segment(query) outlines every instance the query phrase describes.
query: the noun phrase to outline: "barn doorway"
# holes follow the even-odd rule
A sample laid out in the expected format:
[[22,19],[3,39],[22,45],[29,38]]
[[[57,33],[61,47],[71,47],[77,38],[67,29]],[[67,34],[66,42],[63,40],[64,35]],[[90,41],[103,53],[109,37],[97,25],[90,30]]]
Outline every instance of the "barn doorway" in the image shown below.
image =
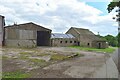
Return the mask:
[[98,43],[98,47],[100,50],[101,46],[101,43]]
[[78,46],[80,46],[80,42],[78,42]]
[[37,31],[37,46],[50,46],[50,33],[47,31]]

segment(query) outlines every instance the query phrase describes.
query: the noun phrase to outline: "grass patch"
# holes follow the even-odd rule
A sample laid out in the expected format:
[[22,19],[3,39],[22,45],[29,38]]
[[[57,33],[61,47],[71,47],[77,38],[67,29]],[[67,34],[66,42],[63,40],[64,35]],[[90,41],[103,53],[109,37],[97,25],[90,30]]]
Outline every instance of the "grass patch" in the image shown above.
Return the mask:
[[10,57],[6,56],[1,56],[2,59],[8,59]]
[[112,47],[111,47],[104,49],[91,48],[85,47],[75,46],[71,46],[71,48],[75,48],[86,51],[92,51],[99,52],[112,53],[114,52],[116,48]]
[[29,59],[29,56],[27,55],[20,55],[20,57],[18,58],[23,59]]
[[14,72],[3,72],[2,74],[2,78],[26,78],[30,77],[30,74],[21,72],[22,71],[16,71]]
[[81,53],[74,53],[72,54],[68,56],[67,56],[60,54],[55,54],[51,55],[51,60],[54,60],[57,61],[55,60],[59,61],[68,59],[76,57],[80,57],[85,56],[80,54]]
[[51,54],[48,54],[44,53],[46,54],[42,53],[41,54],[37,54],[37,56],[42,56],[40,57],[49,55]]
[[20,52],[20,54],[28,55],[30,53],[26,52]]
[[39,59],[31,59],[29,60],[35,63],[39,63],[37,62],[41,63],[46,62],[45,60]]
[[35,63],[33,64],[41,67],[45,67],[48,63],[44,60],[40,59],[30,59],[29,61]]
[[68,56],[63,55],[59,54],[55,54],[51,55],[51,60],[63,60],[68,59]]

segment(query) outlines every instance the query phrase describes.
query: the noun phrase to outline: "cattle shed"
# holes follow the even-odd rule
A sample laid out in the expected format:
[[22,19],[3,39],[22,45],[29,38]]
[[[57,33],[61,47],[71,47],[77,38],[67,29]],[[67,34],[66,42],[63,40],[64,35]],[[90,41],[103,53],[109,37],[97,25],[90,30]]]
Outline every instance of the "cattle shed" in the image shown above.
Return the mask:
[[58,33],[52,33],[51,36],[51,46],[59,46],[63,47],[76,45],[76,41],[77,42],[74,36],[70,34],[66,34]]
[[93,32],[88,29],[78,28],[72,27],[65,33],[67,34],[71,34],[78,40],[77,44],[78,42],[78,45],[85,47],[89,47],[100,48],[107,48],[108,46],[107,42],[104,40],[103,40],[95,35]]
[[50,42],[51,32],[52,30],[46,28],[31,22],[30,23],[18,24],[16,24],[4,27],[5,35],[5,43],[4,41],[5,46],[21,47],[29,47],[44,46],[50,46]]

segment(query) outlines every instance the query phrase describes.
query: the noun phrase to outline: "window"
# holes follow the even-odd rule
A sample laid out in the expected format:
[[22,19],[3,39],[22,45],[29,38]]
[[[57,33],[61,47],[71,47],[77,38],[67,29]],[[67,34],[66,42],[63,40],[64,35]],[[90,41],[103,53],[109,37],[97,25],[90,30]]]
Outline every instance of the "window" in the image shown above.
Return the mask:
[[76,41],[73,42],[76,43]]
[[72,41],[69,42],[72,43]]
[[62,43],[62,41],[59,42]]
[[89,47],[89,42],[88,45]]
[[64,42],[67,43],[67,41]]

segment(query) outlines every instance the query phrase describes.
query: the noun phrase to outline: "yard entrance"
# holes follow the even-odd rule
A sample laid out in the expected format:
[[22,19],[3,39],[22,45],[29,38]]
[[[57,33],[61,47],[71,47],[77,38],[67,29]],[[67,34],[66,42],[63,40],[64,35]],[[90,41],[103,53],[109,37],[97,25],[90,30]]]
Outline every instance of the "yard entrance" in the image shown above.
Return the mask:
[[50,33],[47,31],[37,31],[37,46],[50,46]]

